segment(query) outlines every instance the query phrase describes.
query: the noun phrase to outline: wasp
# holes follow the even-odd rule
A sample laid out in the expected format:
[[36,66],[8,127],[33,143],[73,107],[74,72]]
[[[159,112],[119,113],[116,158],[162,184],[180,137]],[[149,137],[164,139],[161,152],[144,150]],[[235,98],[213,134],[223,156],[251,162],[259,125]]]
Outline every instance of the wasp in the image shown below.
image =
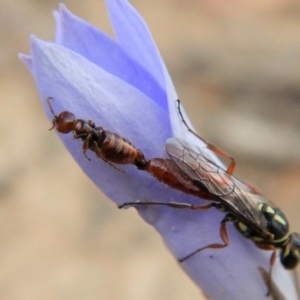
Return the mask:
[[72,112],[64,111],[57,115],[55,114],[50,102],[54,98],[50,97],[46,100],[53,117],[52,121],[53,125],[49,130],[55,129],[59,132],[65,134],[73,132],[73,139],[80,139],[83,141],[82,148],[84,156],[89,160],[86,154],[86,150],[91,150],[100,158],[114,167],[116,167],[111,163],[120,164],[133,164],[139,169],[144,167],[146,163],[144,155],[141,151],[132,145],[129,141],[117,134],[103,129],[101,126],[96,126],[92,120],[88,120],[78,119]]
[[300,261],[300,234],[290,232],[288,220],[280,209],[276,208],[273,204],[261,195],[258,189],[237,179],[233,174],[235,166],[235,160],[222,150],[205,140],[189,128],[181,113],[179,100],[179,112],[183,122],[192,133],[205,143],[206,148],[218,155],[229,158],[231,161],[227,169],[221,167],[214,162],[206,151],[177,138],[172,138],[167,141],[165,147],[169,159],[155,158],[147,162],[145,170],[161,182],[185,193],[211,201],[205,205],[194,205],[186,203],[172,202],[136,202],[126,203],[121,206],[158,205],[196,210],[204,210],[215,208],[226,213],[220,225],[220,237],[223,244],[213,243],[195,250],[178,261],[182,262],[205,249],[218,249],[228,247],[229,239],[226,226],[227,222],[233,222],[237,230],[245,237],[253,241],[259,249],[272,251],[270,262],[269,282],[271,282],[272,268],[276,260],[276,250],[280,251],[280,261],[285,269],[294,269]]

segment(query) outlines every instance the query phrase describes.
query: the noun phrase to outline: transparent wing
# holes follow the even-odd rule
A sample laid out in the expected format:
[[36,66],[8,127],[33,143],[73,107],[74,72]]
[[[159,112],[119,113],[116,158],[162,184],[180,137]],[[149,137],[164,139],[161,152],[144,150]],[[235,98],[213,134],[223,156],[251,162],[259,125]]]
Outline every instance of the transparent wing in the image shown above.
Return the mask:
[[268,236],[269,234],[266,228],[265,220],[261,215],[257,209],[257,203],[265,203],[269,202],[248,186],[240,181],[213,162],[209,155],[205,150],[189,144],[182,140],[175,138],[167,140],[166,147],[166,151],[171,159],[190,179],[194,185],[206,190],[214,196],[216,200],[222,202],[224,206],[240,220],[242,220],[245,224],[250,225],[256,229],[261,234]]

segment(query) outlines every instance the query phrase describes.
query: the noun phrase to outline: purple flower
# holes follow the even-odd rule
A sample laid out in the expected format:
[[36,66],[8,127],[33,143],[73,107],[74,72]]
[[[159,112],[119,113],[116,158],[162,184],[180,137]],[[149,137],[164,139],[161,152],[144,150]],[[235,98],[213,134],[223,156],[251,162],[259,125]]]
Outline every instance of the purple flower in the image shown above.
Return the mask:
[[[57,24],[56,39],[54,43],[42,41],[32,36],[31,41],[31,56],[20,55],[35,79],[45,112],[51,121],[53,117],[45,101],[49,96],[54,98],[52,104],[56,115],[66,109],[82,119],[92,119],[95,123],[128,139],[150,159],[156,157],[166,157],[164,145],[169,137],[175,136],[194,144],[203,145],[198,139],[188,133],[179,116],[176,104],[177,95],[165,66],[144,21],[126,0],[107,0],[107,6],[116,37],[112,38],[70,13],[64,5],[60,5],[60,10],[54,14]],[[262,267],[269,271],[270,251],[261,251],[251,241],[244,238],[236,230],[232,224],[227,225],[230,243],[227,248],[216,250],[208,249],[179,264],[210,299],[265,299],[267,289],[258,269]],[[200,200],[165,186],[145,172],[138,170],[133,166],[119,167],[126,171],[121,173],[88,151],[91,162],[85,158],[81,149],[82,141],[73,139],[71,134],[59,134],[64,144],[84,171],[102,191],[117,204],[139,200],[167,202],[171,201],[200,204]],[[164,207],[145,206],[138,210],[144,220],[155,227],[176,259],[184,257],[200,247],[216,242],[221,243],[219,232],[220,222],[225,215],[214,209],[202,212]],[[289,300],[297,299],[294,284],[290,274],[277,261],[274,268],[273,278]]]

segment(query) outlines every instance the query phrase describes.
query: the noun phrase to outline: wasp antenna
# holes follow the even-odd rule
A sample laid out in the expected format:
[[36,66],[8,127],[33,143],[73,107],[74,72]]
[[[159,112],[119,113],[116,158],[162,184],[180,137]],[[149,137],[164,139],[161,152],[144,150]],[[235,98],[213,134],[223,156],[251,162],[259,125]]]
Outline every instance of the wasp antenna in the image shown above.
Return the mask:
[[181,108],[181,103],[180,99],[177,99],[176,102],[177,102],[177,106],[178,110],[181,120],[186,127],[188,131],[198,138],[206,144],[207,144],[207,141],[205,140],[201,137],[193,130],[190,128],[188,124],[184,118]]
[[50,100],[54,101],[53,97],[48,97],[46,100],[49,108],[54,117],[56,117],[56,116],[50,103]]
[[176,102],[177,102],[177,106],[179,114],[184,125],[186,126],[187,130],[193,134],[198,137],[198,134],[196,133],[191,129],[190,128],[184,118],[183,115],[181,108],[181,103],[180,99],[177,99]]

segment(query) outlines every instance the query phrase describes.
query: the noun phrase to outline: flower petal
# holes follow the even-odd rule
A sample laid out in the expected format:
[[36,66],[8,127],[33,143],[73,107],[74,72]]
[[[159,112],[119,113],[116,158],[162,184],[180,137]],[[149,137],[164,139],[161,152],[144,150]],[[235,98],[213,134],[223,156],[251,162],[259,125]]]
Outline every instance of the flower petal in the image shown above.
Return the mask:
[[33,70],[33,66],[32,59],[30,55],[27,55],[20,53],[19,52],[18,56],[26,65],[30,71],[31,73]]
[[159,53],[148,28],[145,22],[132,6],[130,5],[128,1],[120,0],[108,0],[106,2],[111,22],[118,42],[121,46],[130,56],[132,58],[139,62],[149,73],[153,75],[157,82],[158,82],[163,86],[165,86],[165,81]]
[[132,58],[109,36],[78,17],[70,13],[64,5],[60,3],[60,10],[54,14],[57,24],[56,43],[76,52],[102,68],[108,72],[120,78],[141,91],[167,111],[168,108],[166,98],[165,86],[156,80],[142,65]]
[[[131,57],[135,59],[149,71],[149,73],[154,75],[158,82],[163,82],[167,92],[169,113],[172,130],[172,136],[176,137],[185,138],[191,142],[200,146],[204,145],[189,132],[183,124],[178,114],[177,101],[178,97],[170,76],[152,37],[147,25],[143,19],[135,9],[130,4],[127,0],[106,0],[107,5],[110,18],[118,42],[121,46]],[[185,116],[185,120],[189,123],[191,128],[193,128],[186,115]]]

